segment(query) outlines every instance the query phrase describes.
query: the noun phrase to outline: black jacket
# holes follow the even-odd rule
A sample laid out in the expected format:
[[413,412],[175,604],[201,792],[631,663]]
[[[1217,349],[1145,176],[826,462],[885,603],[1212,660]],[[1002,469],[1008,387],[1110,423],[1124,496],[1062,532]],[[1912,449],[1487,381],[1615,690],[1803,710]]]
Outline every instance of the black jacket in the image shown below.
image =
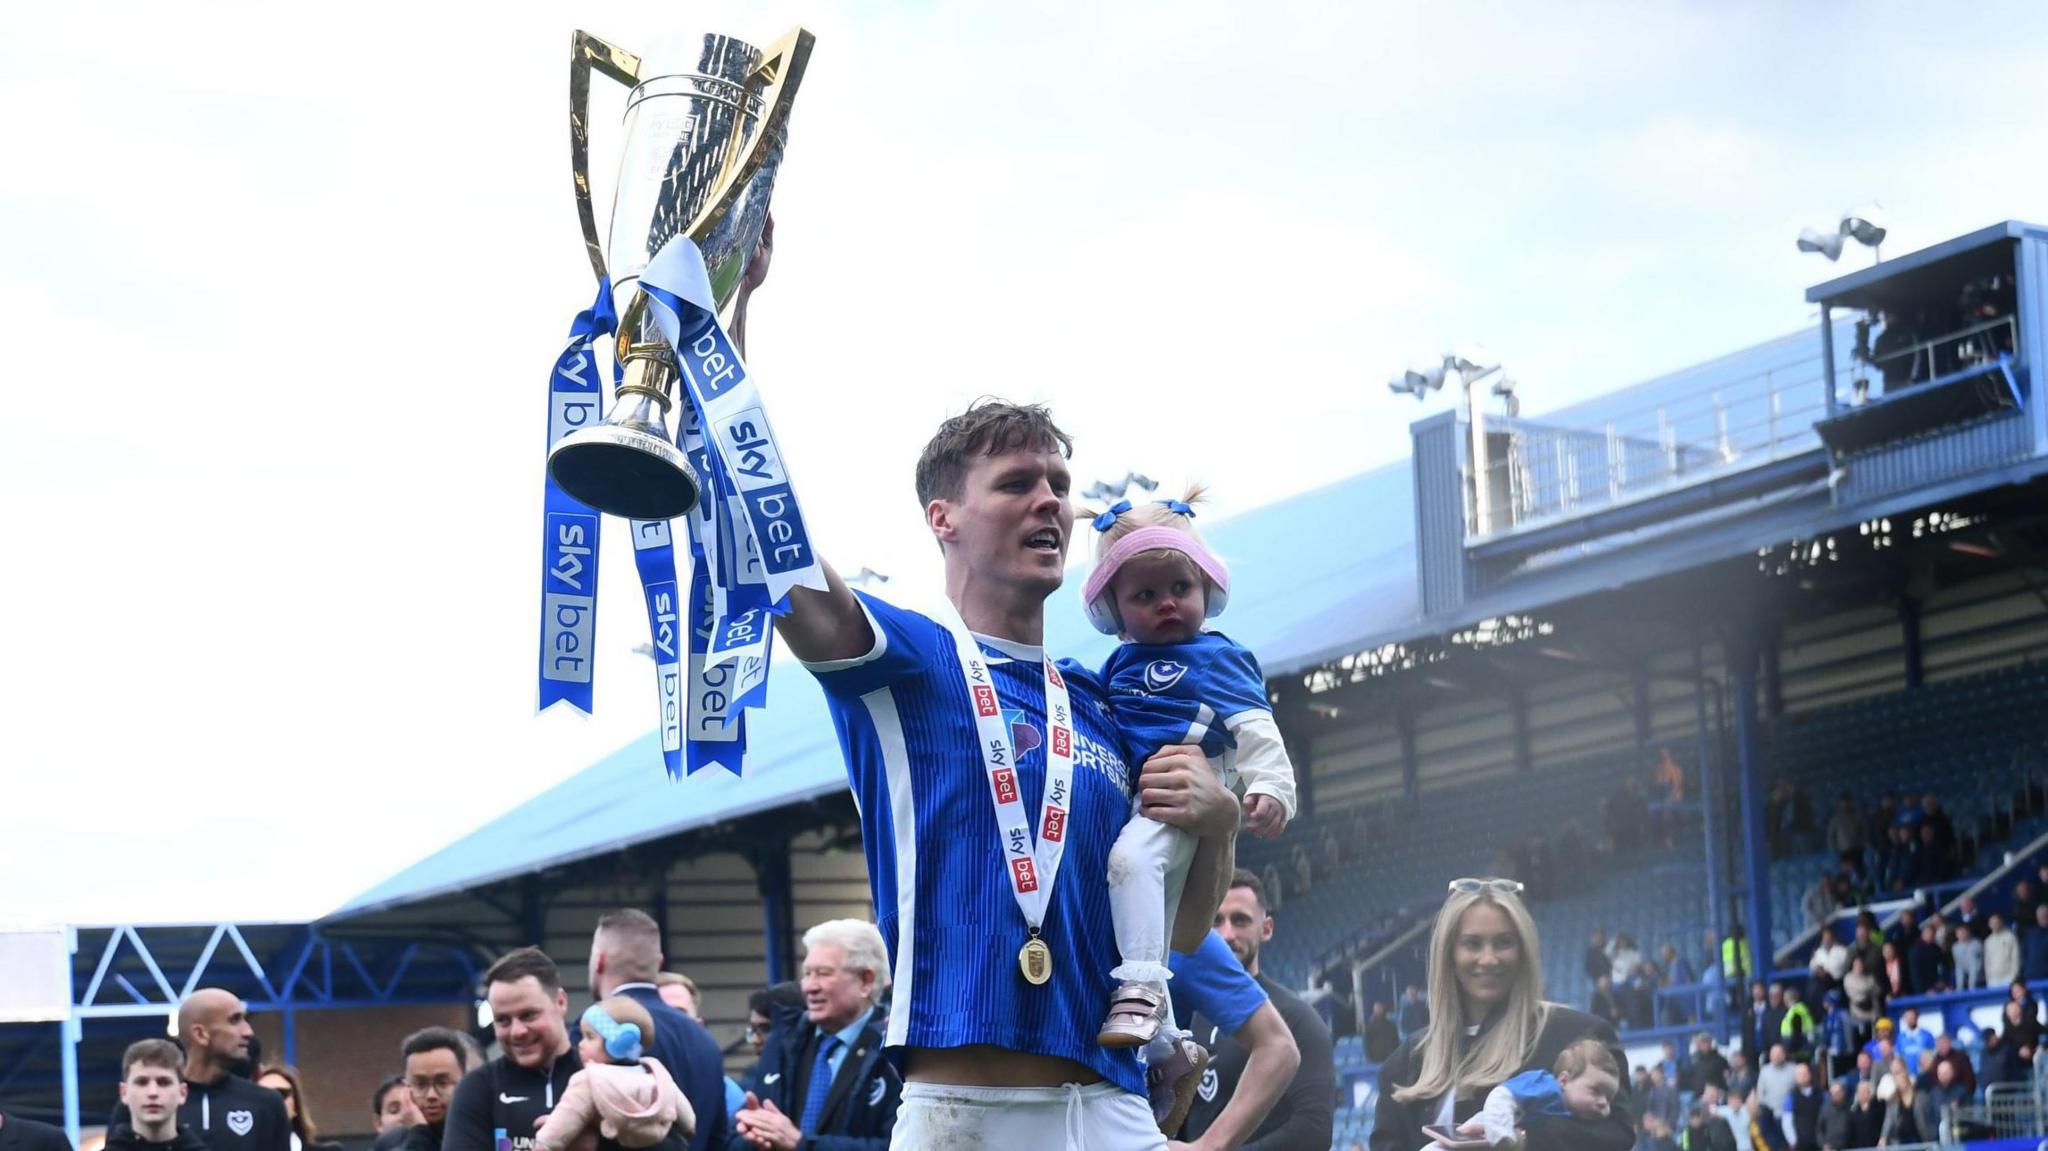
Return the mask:
[[[887,1151],[904,1086],[897,1070],[883,1056],[883,1019],[878,1013],[868,1021],[842,1059],[825,1100],[816,1135],[802,1139],[798,1151]],[[774,1026],[765,1040],[751,1089],[763,1103],[771,1101],[794,1123],[800,1120],[817,1051],[817,1028],[802,1011],[777,1010]],[[726,1151],[756,1151],[736,1130],[725,1143]]]
[[[1440,1100],[1397,1101],[1394,1096],[1395,1089],[1413,1083],[1420,1072],[1417,1052],[1422,1035],[1412,1036],[1380,1070],[1376,1110],[1370,1145],[1372,1151],[1411,1151],[1429,1141],[1421,1127],[1435,1122]],[[1628,1085],[1624,1079],[1607,1118],[1595,1124],[1576,1119],[1531,1119],[1525,1124],[1527,1151],[1630,1151],[1637,1139]],[[1550,1003],[1533,1051],[1519,1070],[1551,1069],[1566,1046],[1590,1034],[1607,1044],[1618,1066],[1628,1066],[1612,1026],[1588,1014]],[[1485,1091],[1458,1101],[1453,1115],[1459,1123],[1469,1120],[1484,1103]]]
[[[449,1106],[442,1133],[441,1151],[532,1151],[538,1118],[552,1113],[571,1076],[581,1069],[580,1057],[573,1046],[544,1071],[525,1068],[504,1055],[469,1072],[459,1084]],[[658,1151],[685,1151],[689,1142],[673,1132],[654,1148]],[[619,1151],[616,1142],[599,1136],[598,1151]],[[415,1127],[414,1135],[431,1129]],[[724,1115],[722,1100],[717,1113]]]
[[171,1142],[154,1142],[143,1139],[130,1125],[123,1124],[109,1129],[104,1147],[106,1151],[209,1151],[207,1144],[190,1128],[180,1124]]
[[72,1146],[63,1128],[17,1117],[10,1113],[0,1112],[0,1151],[72,1151]]
[[[1300,1054],[1299,1068],[1266,1117],[1243,1144],[1244,1151],[1323,1151],[1330,1144],[1336,1088],[1331,1035],[1318,1014],[1298,996],[1263,975],[1255,977],[1293,1037]],[[1199,1138],[1222,1112],[1234,1094],[1250,1053],[1205,1017],[1195,1013],[1189,1025],[1195,1039],[1210,1050],[1213,1058],[1197,1089],[1197,1095],[1179,1136],[1187,1141]]]
[[[185,1079],[189,1095],[178,1111],[179,1127],[192,1129],[211,1151],[290,1151],[291,1127],[281,1094],[230,1073],[208,1085]],[[127,1106],[117,1103],[109,1118],[108,1129],[131,1124]]]
[[662,1063],[692,1106],[696,1116],[696,1130],[688,1144],[691,1151],[703,1151],[723,1147],[731,1133],[725,1098],[724,1057],[717,1043],[701,1024],[660,998],[657,986],[650,984],[632,984],[616,989],[613,993],[631,999],[647,1010],[655,1026],[654,1041],[648,1053]]

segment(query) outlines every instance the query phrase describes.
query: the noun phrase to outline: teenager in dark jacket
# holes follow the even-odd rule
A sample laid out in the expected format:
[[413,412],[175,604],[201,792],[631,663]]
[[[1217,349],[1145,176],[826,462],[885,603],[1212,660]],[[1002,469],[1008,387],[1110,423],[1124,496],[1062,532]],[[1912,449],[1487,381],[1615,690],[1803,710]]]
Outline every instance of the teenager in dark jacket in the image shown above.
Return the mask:
[[128,1109],[127,1121],[110,1126],[104,1146],[111,1151],[206,1151],[207,1146],[190,1127],[180,1124],[179,1112],[189,1093],[183,1076],[184,1056],[174,1044],[164,1039],[145,1039],[130,1045],[123,1055],[119,1099]]
[[[245,1065],[250,1056],[253,1031],[242,999],[223,989],[203,988],[189,996],[179,1005],[177,1026],[186,1051],[182,1073],[187,1089],[178,1122],[194,1130],[212,1151],[290,1151],[291,1127],[281,1096],[233,1073],[232,1068]],[[118,1103],[109,1118],[109,1129],[132,1124],[127,1107]]]
[[[1428,970],[1430,1027],[1409,1039],[1381,1069],[1371,1151],[1411,1151],[1429,1141],[1421,1128],[1435,1124],[1461,1125],[1479,1110],[1490,1091],[1521,1071],[1550,1068],[1567,1045],[1591,1035],[1607,1044],[1618,1065],[1627,1065],[1611,1026],[1593,1016],[1541,1000],[1540,949],[1534,925],[1519,897],[1520,885],[1507,879],[1455,880],[1432,933]],[[1625,1089],[1612,1101],[1610,1114],[1601,1121],[1533,1116],[1525,1121],[1525,1151],[1629,1151],[1637,1138],[1630,1097]]]
[[883,1055],[884,1021],[875,1005],[888,982],[889,968],[884,941],[873,924],[849,919],[821,923],[806,933],[803,970],[804,1012],[780,1012],[762,1048],[755,1081],[726,1144],[727,1151],[758,1151],[763,1146],[792,1146],[803,1151],[887,1151],[902,1093],[902,1079]]

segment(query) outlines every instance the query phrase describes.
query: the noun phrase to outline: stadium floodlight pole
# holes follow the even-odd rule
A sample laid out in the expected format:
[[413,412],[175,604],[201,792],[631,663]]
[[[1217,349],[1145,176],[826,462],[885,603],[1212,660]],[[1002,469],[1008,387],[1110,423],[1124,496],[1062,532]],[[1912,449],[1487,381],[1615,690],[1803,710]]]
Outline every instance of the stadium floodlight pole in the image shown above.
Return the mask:
[[[1485,428],[1486,417],[1477,386],[1503,371],[1501,363],[1481,346],[1474,344],[1439,356],[1421,360],[1389,379],[1387,386],[1392,393],[1413,395],[1418,401],[1443,387],[1448,377],[1455,375],[1460,383],[1470,439],[1469,452],[1472,493],[1470,535],[1483,536],[1490,534],[1492,522],[1489,445]],[[1512,416],[1520,407],[1514,395],[1515,384],[1503,375],[1495,384],[1492,392],[1506,400]]]

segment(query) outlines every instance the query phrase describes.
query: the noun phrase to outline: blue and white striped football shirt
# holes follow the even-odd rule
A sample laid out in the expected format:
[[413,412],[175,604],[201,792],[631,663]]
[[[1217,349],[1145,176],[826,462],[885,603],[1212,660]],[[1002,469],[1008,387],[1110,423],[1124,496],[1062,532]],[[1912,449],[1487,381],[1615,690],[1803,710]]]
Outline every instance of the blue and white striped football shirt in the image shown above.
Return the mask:
[[[1122,759],[1100,682],[1092,671],[1064,659],[1057,664],[1070,689],[1075,730],[1074,793],[1066,849],[1050,899],[1042,934],[1053,955],[1053,979],[1039,988],[1024,982],[1016,962],[1028,930],[1011,890],[971,702],[950,632],[926,616],[856,592],[874,627],[876,646],[860,658],[809,665],[826,691],[861,819],[867,866],[880,929],[890,950],[895,984],[886,1042],[891,1048],[989,1045],[1080,1062],[1128,1092],[1145,1093],[1144,1075],[1133,1051],[1104,1049],[1095,1040],[1115,986],[1107,973],[1118,964],[1106,879],[1109,852],[1131,811],[1131,774]],[[1035,829],[1046,774],[1042,649],[979,636],[1007,718],[1025,805]]]

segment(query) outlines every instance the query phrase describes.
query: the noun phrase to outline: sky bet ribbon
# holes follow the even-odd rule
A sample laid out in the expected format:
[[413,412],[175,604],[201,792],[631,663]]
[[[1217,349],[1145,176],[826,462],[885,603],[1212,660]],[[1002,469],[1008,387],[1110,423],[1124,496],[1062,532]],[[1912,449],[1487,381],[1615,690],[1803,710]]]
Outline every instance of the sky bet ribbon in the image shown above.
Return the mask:
[[717,322],[714,301],[700,252],[686,237],[672,239],[644,270],[639,284],[649,297],[655,319],[676,354],[688,395],[680,441],[705,480],[699,506],[693,513],[691,661],[685,691],[689,709],[686,764],[692,773],[706,763],[719,763],[738,773],[744,750],[744,708],[763,705],[772,648],[772,615],[786,609],[788,589],[799,585],[824,590],[826,579],[786,472],[762,400],[734,346]]
[[664,765],[672,780],[683,776],[682,727],[684,713],[682,659],[685,649],[683,605],[677,584],[670,524],[666,521],[631,520],[630,525],[635,551],[635,559],[649,618],[652,654],[655,661],[660,721],[658,730]]
[[[600,515],[561,490],[550,475],[545,485],[543,561],[538,710],[564,702],[588,715],[592,711]],[[608,278],[600,283],[594,304],[574,318],[567,344],[552,368],[549,383],[549,448],[569,432],[599,422],[605,381],[595,351],[598,339],[615,331],[616,323]]]
[[675,351],[693,402],[701,414],[703,431],[722,470],[721,486],[729,483],[737,536],[750,537],[757,569],[739,572],[739,586],[745,587],[757,577],[765,587],[767,605],[782,605],[791,587],[827,588],[822,564],[812,547],[806,524],[785,471],[763,402],[735,347],[717,323],[713,297],[700,252],[687,237],[677,236],[667,243],[643,272],[640,285],[653,302],[655,319]]

